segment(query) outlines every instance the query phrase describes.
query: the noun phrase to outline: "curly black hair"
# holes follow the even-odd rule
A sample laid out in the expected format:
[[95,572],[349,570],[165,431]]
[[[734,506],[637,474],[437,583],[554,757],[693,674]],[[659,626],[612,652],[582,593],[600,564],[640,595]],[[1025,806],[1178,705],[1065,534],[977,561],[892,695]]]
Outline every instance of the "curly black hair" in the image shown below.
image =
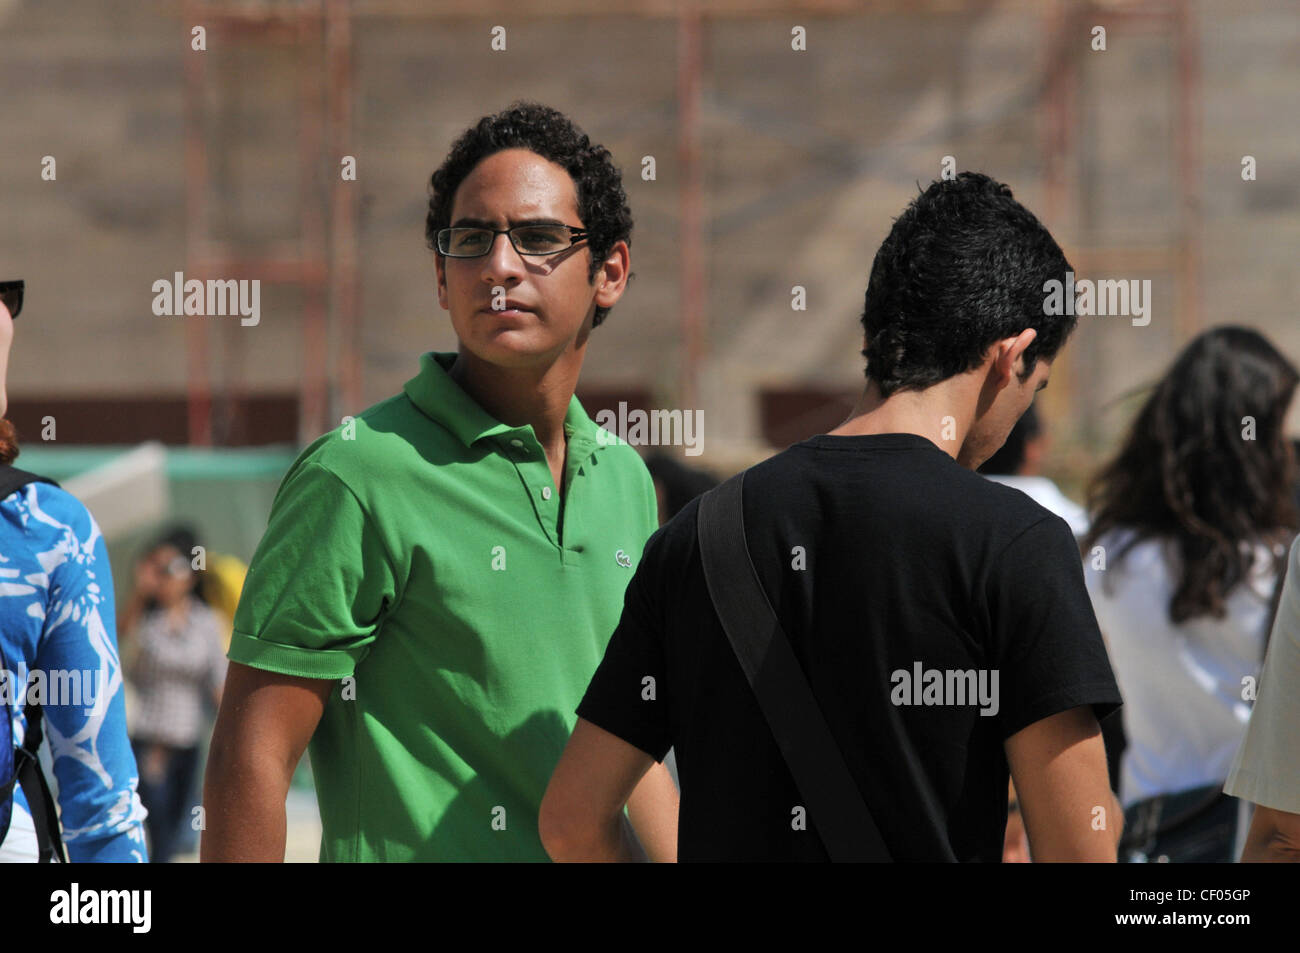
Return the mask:
[[[451,208],[457,188],[481,160],[497,152],[513,148],[525,148],[565,168],[574,181],[581,224],[588,232],[586,240],[591,253],[588,279],[592,282],[617,241],[630,242],[633,223],[619,169],[614,166],[609,150],[591,142],[588,136],[561,112],[535,102],[517,101],[501,112],[483,117],[456,140],[442,165],[431,177],[425,234],[428,247],[436,252],[436,232],[450,225]],[[593,319],[593,327],[600,325],[610,309],[597,307]]]
[[935,181],[912,201],[895,223],[874,258],[861,319],[865,333],[866,378],[875,382],[884,398],[897,391],[920,390],[977,367],[991,344],[1033,327],[1038,334],[1024,353],[1024,380],[1032,373],[1038,358],[1053,359],[1076,324],[1074,314],[1045,315],[1045,283],[1053,278],[1063,283],[1070,266],[1057,243],[1037,218],[1014,199],[1010,188],[981,173],[963,172],[951,180]]

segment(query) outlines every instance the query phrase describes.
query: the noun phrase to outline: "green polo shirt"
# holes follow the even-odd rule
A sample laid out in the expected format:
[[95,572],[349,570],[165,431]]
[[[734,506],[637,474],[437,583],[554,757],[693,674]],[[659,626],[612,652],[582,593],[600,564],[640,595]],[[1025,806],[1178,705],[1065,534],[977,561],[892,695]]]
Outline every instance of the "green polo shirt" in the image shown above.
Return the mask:
[[492,418],[446,374],[456,355],[428,353],[402,392],[310,444],[293,464],[277,492],[266,532],[253,558],[234,622],[230,660],[289,675],[338,680],[309,747],[323,827],[321,861],[546,860],[536,823],[543,792],[576,721],[575,710],[618,622],[625,588],[657,523],[654,483],[634,449],[599,430],[574,396],[563,423],[568,442],[563,513],[550,469],[531,425],[512,428]]

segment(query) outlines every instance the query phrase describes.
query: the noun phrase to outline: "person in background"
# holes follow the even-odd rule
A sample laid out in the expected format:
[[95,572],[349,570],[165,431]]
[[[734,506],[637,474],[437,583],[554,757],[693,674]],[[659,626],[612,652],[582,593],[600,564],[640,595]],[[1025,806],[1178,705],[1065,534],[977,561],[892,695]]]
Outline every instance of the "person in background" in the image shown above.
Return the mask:
[[1077,539],[1086,535],[1088,528],[1087,512],[1082,506],[1065,496],[1053,480],[1041,475],[1040,469],[1048,447],[1048,438],[1035,409],[1032,404],[1012,430],[1003,446],[987,461],[977,471],[992,480],[1022,491],[1050,511],[1066,520]]
[[1141,408],[1117,456],[1095,476],[1087,498],[1094,523],[1083,544],[1087,584],[1126,703],[1123,715],[1128,743],[1121,764],[1120,794],[1126,818],[1123,854],[1130,860],[1229,862],[1235,857],[1242,828],[1238,803],[1222,790],[1252,711],[1243,696],[1243,680],[1259,674],[1280,565],[1300,520],[1292,495],[1296,461],[1282,427],[1298,381],[1296,369],[1260,333],[1237,326],[1208,330],[1188,344]]
[[666,523],[692,500],[716,486],[718,482],[714,476],[706,471],[685,465],[666,453],[658,452],[647,456],[645,462],[654,482],[657,500],[660,526]]
[[[137,766],[127,738],[123,684],[115,631],[113,582],[105,542],[91,513],[74,496],[46,481],[29,482],[0,501],[0,645],[7,668],[22,682],[28,672],[61,673],[87,674],[95,699],[47,698],[42,706],[42,729],[48,741],[57,788],[62,840],[71,862],[145,862],[147,858],[144,829],[145,811],[137,794]],[[20,785],[13,786],[8,832],[0,831],[0,862],[35,862],[38,858],[38,840],[29,805]],[[0,465],[7,469],[19,453],[15,429],[3,416],[6,407],[5,380],[14,329],[10,307],[17,313],[22,298],[0,299]],[[25,692],[12,685],[0,714],[11,723],[13,743],[20,744],[28,728]]]
[[198,588],[199,574],[190,563],[196,543],[192,530],[177,526],[158,539],[137,563],[135,588],[124,614],[122,630],[132,652],[128,670],[140,706],[133,719],[132,742],[140,768],[140,794],[149,815],[148,828],[153,862],[166,863],[173,857],[182,826],[191,819],[190,803],[203,735],[209,724],[208,704],[218,708],[227,664],[222,648],[223,618],[203,602]]
[[1002,863],[1028,863],[1032,861],[1029,850],[1028,836],[1013,782],[1008,782],[1008,816],[1004,839]]
[[[1296,481],[1293,485],[1293,495],[1298,512],[1300,510],[1300,472],[1298,472]],[[1291,445],[1293,454],[1297,460],[1300,460],[1300,440],[1293,440]]]

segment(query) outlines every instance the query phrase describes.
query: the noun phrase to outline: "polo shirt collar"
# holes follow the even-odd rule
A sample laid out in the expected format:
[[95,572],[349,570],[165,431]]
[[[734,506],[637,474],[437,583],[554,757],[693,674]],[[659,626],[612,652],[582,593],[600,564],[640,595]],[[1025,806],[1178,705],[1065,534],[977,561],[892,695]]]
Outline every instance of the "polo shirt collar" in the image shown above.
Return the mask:
[[[512,427],[495,419],[466,393],[447,373],[457,357],[456,352],[426,352],[420,356],[420,372],[404,384],[404,393],[423,413],[449,430],[467,447],[484,438],[526,431],[535,439],[531,425]],[[564,423],[565,435],[598,445],[596,427],[575,395],[570,400]]]

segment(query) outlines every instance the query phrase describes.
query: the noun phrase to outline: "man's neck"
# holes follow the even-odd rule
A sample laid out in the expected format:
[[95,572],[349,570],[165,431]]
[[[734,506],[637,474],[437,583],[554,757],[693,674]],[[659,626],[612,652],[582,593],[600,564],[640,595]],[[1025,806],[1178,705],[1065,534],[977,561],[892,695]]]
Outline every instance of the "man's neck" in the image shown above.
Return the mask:
[[577,382],[586,348],[569,350],[548,366],[523,368],[505,368],[482,361],[462,347],[449,373],[452,379],[480,406],[497,420],[514,427],[531,425],[538,440],[549,457],[559,455],[562,459],[565,443],[564,423]]
[[921,391],[896,392],[887,399],[882,397],[876,384],[870,381],[849,417],[829,434],[835,436],[851,436],[894,433],[909,433],[924,437],[957,460],[973,421],[975,403],[965,382],[958,376]]

